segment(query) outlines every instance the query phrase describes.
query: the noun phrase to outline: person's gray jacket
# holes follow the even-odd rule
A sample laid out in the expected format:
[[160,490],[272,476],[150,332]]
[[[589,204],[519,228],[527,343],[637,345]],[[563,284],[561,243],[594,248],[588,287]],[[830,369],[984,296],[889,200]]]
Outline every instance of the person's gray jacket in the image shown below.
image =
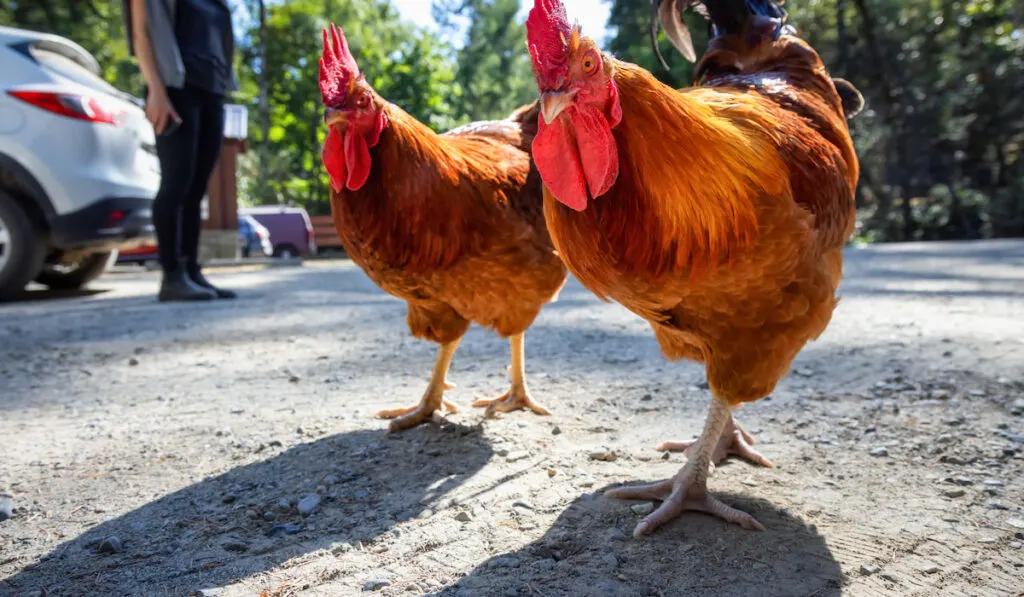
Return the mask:
[[[185,86],[185,68],[175,34],[175,23],[177,7],[177,0],[144,0],[147,11],[150,41],[152,42],[155,59],[161,79],[166,87],[181,88]],[[130,54],[135,57],[133,34],[131,19],[131,0],[123,0],[123,16],[126,29],[126,37]],[[232,65],[231,80],[229,84],[229,91],[236,91],[239,87],[236,74]],[[224,41],[226,47],[231,50],[227,55],[233,55],[234,41],[233,37],[229,31]],[[218,0],[226,4],[227,0]]]

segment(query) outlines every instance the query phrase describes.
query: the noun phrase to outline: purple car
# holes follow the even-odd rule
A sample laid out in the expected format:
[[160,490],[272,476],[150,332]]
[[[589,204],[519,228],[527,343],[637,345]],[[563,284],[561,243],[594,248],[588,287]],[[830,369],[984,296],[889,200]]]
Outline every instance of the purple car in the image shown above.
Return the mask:
[[301,256],[316,256],[317,250],[313,227],[308,214],[304,208],[278,205],[274,206],[260,206],[239,209],[239,215],[250,216],[269,231],[274,257],[290,258]]

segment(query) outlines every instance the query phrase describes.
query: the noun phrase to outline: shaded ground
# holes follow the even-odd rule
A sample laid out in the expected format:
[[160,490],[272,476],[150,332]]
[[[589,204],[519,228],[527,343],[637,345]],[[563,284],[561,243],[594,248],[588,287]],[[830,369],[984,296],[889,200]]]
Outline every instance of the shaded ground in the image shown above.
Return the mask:
[[[770,471],[732,462],[713,475],[711,489],[755,515],[768,529],[754,534],[693,513],[642,542],[627,537],[639,517],[628,505],[599,495],[611,483],[669,476],[683,464],[681,454],[665,459],[651,447],[663,439],[692,437],[699,431],[708,399],[699,365],[664,363],[646,325],[616,305],[602,304],[573,282],[527,334],[528,371],[534,394],[556,413],[551,419],[520,413],[484,423],[469,402],[506,391],[507,344],[475,328],[454,357],[451,399],[467,407],[444,423],[389,437],[371,412],[418,400],[434,358],[434,346],[408,338],[403,308],[345,262],[218,274],[244,295],[238,302],[198,306],[157,305],[153,274],[108,275],[93,294],[55,297],[44,293],[0,308],[0,487],[14,494],[14,517],[0,524],[0,596],[182,596],[218,586],[221,597],[357,595],[373,587],[380,595],[507,596],[656,596],[1021,595],[1024,578],[1024,242],[886,246],[850,251],[841,305],[823,339],[807,348],[775,395],[739,413],[778,468]],[[298,502],[309,493],[321,498],[310,517],[298,513]],[[591,452],[611,450],[615,460],[592,460]]]

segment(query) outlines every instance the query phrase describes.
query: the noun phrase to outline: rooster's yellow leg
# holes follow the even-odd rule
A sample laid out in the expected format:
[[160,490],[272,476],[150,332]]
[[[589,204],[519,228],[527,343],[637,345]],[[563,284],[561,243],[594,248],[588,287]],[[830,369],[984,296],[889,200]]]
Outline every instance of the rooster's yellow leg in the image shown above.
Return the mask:
[[[717,443],[711,459],[711,467],[721,463],[730,455],[736,455],[754,464],[770,468],[774,467],[772,463],[752,446],[756,443],[753,437],[741,427],[734,417],[730,417],[725,429]],[[656,448],[660,451],[677,452],[684,452],[691,457],[697,440],[689,441],[671,441],[662,443]]]
[[672,479],[657,483],[639,486],[616,488],[605,492],[610,498],[629,499],[662,500],[662,505],[641,521],[634,530],[634,537],[640,537],[649,534],[664,524],[678,517],[685,511],[699,511],[708,513],[751,530],[763,530],[762,526],[750,515],[727,505],[707,492],[707,480],[711,463],[719,438],[728,425],[731,418],[731,408],[726,402],[714,397],[706,422],[705,427],[695,446],[691,457],[680,471]]
[[527,408],[540,415],[551,415],[550,411],[534,400],[527,387],[525,376],[525,362],[524,335],[521,333],[510,337],[511,355],[511,375],[512,381],[510,390],[500,397],[490,400],[479,400],[473,403],[473,407],[486,407],[486,416],[492,416],[497,412],[507,412],[520,409]]
[[447,389],[454,387],[446,381],[448,371],[459,341],[453,342],[441,345],[429,384],[419,404],[415,406],[406,408],[385,410],[376,413],[376,417],[392,419],[389,428],[389,433],[405,430],[430,420],[434,412],[443,408],[452,414],[458,410],[456,405],[444,399],[443,392]]

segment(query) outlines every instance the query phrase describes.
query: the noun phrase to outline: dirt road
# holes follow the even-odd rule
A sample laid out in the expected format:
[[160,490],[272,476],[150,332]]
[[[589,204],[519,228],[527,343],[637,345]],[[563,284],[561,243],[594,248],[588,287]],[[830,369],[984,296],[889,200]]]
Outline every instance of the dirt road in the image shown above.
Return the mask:
[[627,504],[602,497],[602,489],[613,483],[668,477],[683,464],[682,454],[665,458],[652,447],[664,439],[687,439],[699,431],[709,398],[700,366],[663,362],[646,323],[572,283],[527,334],[527,367],[533,394],[556,413],[550,418],[521,412],[485,422],[470,402],[506,391],[507,343],[477,328],[468,334],[454,360],[450,398],[465,408],[442,423],[389,437],[371,412],[418,401],[434,358],[434,346],[407,336],[404,304],[385,295],[345,262],[219,274],[219,279],[242,293],[240,301],[197,306],[157,305],[154,274],[111,275],[99,282],[99,294],[69,299],[47,298],[0,306],[0,488],[13,496],[13,518],[0,523],[0,596],[265,596],[434,595],[457,597],[1019,595],[1024,583],[1024,242],[892,246],[850,251],[843,299],[828,332],[800,355],[792,373],[771,398],[746,407],[738,415],[777,467],[769,471],[734,461],[715,472],[710,489],[759,518],[767,531],[751,532],[693,513],[640,542],[628,536],[640,516]]

